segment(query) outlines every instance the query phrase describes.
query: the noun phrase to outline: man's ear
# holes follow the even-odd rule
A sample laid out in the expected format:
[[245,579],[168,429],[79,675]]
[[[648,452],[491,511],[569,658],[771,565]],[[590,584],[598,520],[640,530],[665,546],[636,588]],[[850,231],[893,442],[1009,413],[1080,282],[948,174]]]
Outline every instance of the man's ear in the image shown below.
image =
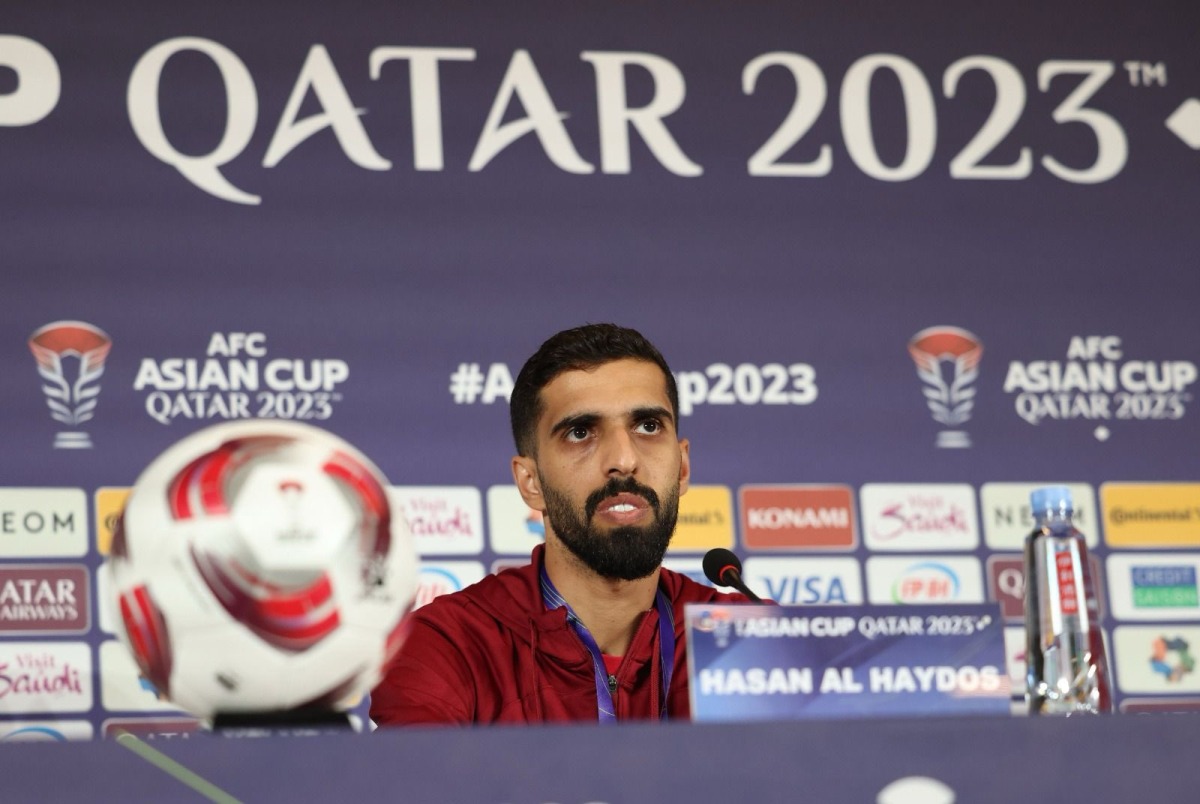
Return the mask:
[[689,486],[690,476],[690,442],[686,439],[681,439],[679,445],[681,452],[681,458],[679,482],[679,491],[680,495],[685,494]]
[[544,512],[546,508],[538,476],[536,460],[530,457],[517,455],[512,458],[511,466],[514,481],[521,496],[528,507],[534,510]]

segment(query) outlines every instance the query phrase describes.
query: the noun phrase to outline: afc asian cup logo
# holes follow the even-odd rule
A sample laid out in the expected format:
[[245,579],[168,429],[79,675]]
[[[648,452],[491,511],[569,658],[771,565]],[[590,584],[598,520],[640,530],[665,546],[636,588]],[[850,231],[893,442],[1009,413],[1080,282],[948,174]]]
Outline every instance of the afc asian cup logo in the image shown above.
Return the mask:
[[89,434],[78,427],[93,418],[100,389],[98,382],[103,373],[105,360],[111,348],[111,340],[107,334],[91,324],[80,321],[57,321],[41,327],[30,336],[29,346],[37,362],[39,374],[44,382],[42,389],[52,418],[70,429],[56,433],[53,447],[73,449],[93,447]]
[[694,627],[698,632],[713,633],[716,646],[722,649],[728,647],[730,634],[732,630],[732,623],[730,614],[722,610],[703,610],[694,621]]
[[976,336],[961,328],[949,326],[933,326],[914,334],[908,345],[908,350],[915,363],[918,376],[925,385],[923,391],[933,419],[948,428],[937,433],[936,446],[943,448],[964,448],[972,445],[968,434],[961,428],[970,418],[976,392],[973,385],[978,375],[978,367],[983,351],[982,344]]

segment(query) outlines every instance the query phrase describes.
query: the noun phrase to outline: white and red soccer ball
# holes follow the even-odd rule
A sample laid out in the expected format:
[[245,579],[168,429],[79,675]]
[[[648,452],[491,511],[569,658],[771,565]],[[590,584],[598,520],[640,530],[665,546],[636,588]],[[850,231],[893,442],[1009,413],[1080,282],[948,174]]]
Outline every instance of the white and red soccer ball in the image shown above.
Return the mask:
[[137,479],[115,534],[108,566],[122,636],[146,679],[175,704],[203,718],[215,714],[346,708],[375,684],[404,637],[403,617],[411,608],[417,586],[418,562],[404,518],[389,506],[383,475],[367,458],[340,438],[308,425],[277,421],[247,421],[217,425],[187,436],[153,461]]

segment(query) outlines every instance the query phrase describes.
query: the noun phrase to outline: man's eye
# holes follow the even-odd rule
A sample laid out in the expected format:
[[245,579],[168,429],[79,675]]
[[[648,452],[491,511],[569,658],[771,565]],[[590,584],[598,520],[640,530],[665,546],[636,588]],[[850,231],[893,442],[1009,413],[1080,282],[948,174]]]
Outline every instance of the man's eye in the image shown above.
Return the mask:
[[662,428],[659,422],[655,420],[648,420],[640,423],[639,428],[644,432],[648,434],[657,432]]
[[573,441],[581,441],[587,438],[589,434],[588,428],[581,426],[576,426],[567,431],[567,439]]

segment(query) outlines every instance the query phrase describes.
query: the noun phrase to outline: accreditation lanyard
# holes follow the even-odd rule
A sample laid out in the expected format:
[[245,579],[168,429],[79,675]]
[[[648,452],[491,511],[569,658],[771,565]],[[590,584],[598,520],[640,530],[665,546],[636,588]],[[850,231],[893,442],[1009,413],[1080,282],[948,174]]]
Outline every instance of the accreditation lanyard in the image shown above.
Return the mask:
[[[568,620],[590,653],[593,661],[598,709],[598,720],[602,723],[616,722],[615,709],[602,653],[595,639],[555,587],[543,566],[540,575],[540,582],[544,605],[549,610],[566,607]],[[663,591],[659,589],[656,596],[656,606],[658,611],[659,651],[663,692],[660,719],[667,720],[667,703],[674,663],[675,635],[672,609]]]

